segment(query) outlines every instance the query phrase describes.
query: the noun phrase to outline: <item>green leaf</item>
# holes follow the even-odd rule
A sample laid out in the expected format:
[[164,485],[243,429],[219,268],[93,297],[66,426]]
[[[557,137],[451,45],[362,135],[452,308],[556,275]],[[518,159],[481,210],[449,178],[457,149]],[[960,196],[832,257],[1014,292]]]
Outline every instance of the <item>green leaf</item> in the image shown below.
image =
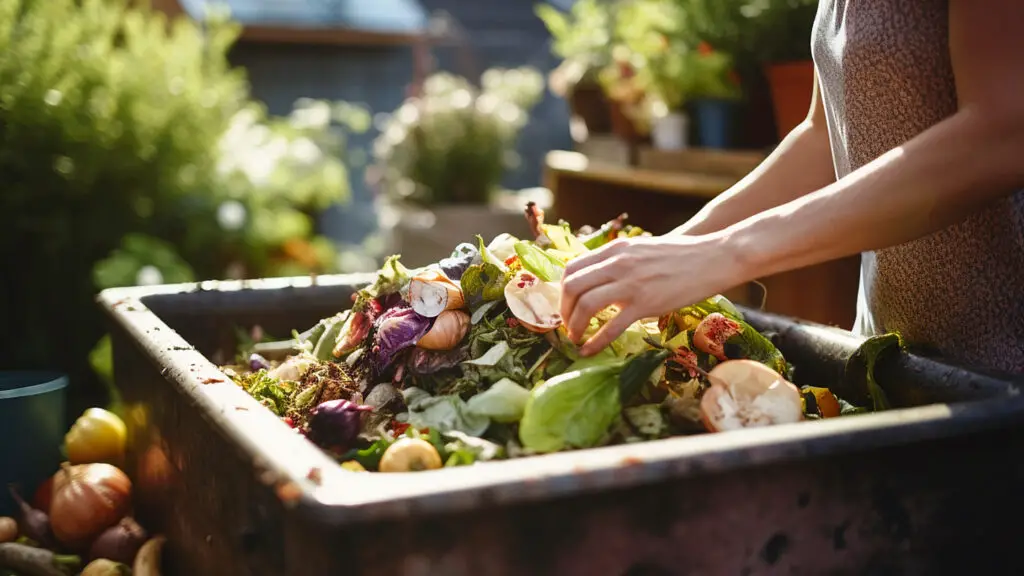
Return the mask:
[[522,417],[527,403],[530,397],[530,392],[509,378],[502,378],[485,391],[470,398],[467,402],[467,407],[470,411],[487,417],[497,422],[504,423],[518,422]]
[[618,417],[621,410],[618,375],[622,368],[621,362],[617,364],[592,366],[564,373],[549,379],[533,389],[520,423],[519,437],[524,447],[539,452],[553,452],[569,448],[586,448],[596,446],[606,437],[609,429]]
[[875,368],[880,358],[886,353],[899,352],[904,348],[903,340],[898,333],[894,332],[871,337],[865,340],[848,360],[846,366],[846,376],[851,377],[862,369],[864,373],[864,385],[871,400],[873,411],[888,410],[891,406],[885,393],[875,378]]
[[524,241],[515,242],[514,248],[524,269],[532,273],[545,282],[553,282],[561,280],[564,270],[564,263],[532,243]]
[[619,375],[620,398],[626,403],[639,393],[644,383],[648,381],[652,374],[672,354],[667,350],[649,350],[629,360]]
[[510,281],[509,273],[490,263],[484,263],[471,266],[465,271],[460,281],[460,285],[466,299],[473,303],[484,301],[484,302],[502,300],[504,296],[505,285]]
[[408,422],[417,429],[428,428],[441,432],[460,431],[472,436],[479,436],[484,433],[490,424],[490,419],[469,410],[462,398],[456,395],[432,396],[426,391],[413,387],[402,390],[402,394],[409,411]]
[[552,246],[557,250],[568,253],[574,256],[588,252],[588,248],[584,245],[580,239],[575,236],[567,226],[545,224],[540,227],[545,236],[552,242]]

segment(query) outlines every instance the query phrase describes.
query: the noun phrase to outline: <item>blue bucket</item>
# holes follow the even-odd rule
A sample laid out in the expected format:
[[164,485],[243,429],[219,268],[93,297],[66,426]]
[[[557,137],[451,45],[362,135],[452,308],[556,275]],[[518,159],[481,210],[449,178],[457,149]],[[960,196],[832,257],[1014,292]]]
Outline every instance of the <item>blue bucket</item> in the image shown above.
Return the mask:
[[0,489],[0,516],[10,516],[16,512],[16,506],[7,489],[8,484],[16,484],[26,500],[30,500],[39,485],[58,470],[62,459],[61,448],[67,428],[65,413],[67,378],[65,374],[37,371],[0,371]]
[[730,100],[706,98],[708,99],[695,99],[690,103],[691,115],[695,120],[697,127],[697,138],[699,145],[704,148],[719,149],[730,149],[734,144],[735,121],[738,108],[736,103]]

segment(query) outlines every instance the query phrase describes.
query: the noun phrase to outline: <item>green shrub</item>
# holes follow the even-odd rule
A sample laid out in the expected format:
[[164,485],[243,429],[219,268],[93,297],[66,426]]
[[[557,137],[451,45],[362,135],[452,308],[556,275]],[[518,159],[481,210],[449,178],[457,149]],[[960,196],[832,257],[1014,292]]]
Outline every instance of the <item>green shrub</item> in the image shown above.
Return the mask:
[[409,99],[390,116],[373,146],[373,154],[381,192],[396,202],[427,206],[445,204],[486,203],[499,184],[507,168],[514,160],[514,146],[519,133],[528,121],[529,112],[542,96],[544,88],[543,77],[535,69],[524,67],[516,69],[490,69],[482,75],[480,90],[464,78],[445,73],[436,73],[425,81],[422,95]]
[[0,0],[0,212],[9,218],[0,228],[3,274],[0,286],[4,326],[0,363],[3,367],[41,367],[67,370],[76,381],[89,379],[87,355],[104,331],[92,296],[102,287],[149,282],[331,271],[335,265],[332,244],[313,235],[313,216],[324,206],[347,197],[347,174],[337,158],[344,141],[328,127],[334,109],[323,122],[323,103],[307,102],[288,119],[267,118],[262,108],[250,102],[244,73],[230,66],[226,56],[239,28],[222,15],[209,18],[202,28],[186,19],[168,23],[163,14],[129,6],[128,0]]

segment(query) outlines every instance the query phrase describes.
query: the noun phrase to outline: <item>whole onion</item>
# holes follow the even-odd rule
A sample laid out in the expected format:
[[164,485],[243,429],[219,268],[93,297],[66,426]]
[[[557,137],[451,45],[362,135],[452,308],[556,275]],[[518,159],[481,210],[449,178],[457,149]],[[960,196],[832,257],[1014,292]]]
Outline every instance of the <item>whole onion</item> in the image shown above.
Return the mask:
[[308,437],[315,443],[326,448],[332,448],[344,451],[350,449],[356,440],[361,428],[361,416],[362,412],[372,411],[374,407],[356,404],[344,399],[322,402],[310,412]]
[[91,560],[105,559],[128,565],[132,564],[139,549],[148,539],[148,534],[135,520],[129,517],[125,517],[116,525],[106,530],[95,539],[90,547],[89,556]]
[[54,479],[54,490],[50,518],[52,530],[58,541],[73,549],[82,549],[103,532],[121,520],[130,509],[132,483],[121,470],[110,464],[96,463],[73,466],[65,463]]

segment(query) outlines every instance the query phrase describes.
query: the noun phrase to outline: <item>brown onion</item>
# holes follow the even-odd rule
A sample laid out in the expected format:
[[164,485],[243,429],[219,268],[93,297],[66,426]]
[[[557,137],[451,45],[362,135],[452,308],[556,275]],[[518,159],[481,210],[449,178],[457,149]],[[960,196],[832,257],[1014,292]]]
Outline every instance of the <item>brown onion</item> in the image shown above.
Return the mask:
[[446,351],[455,348],[467,334],[471,325],[469,313],[459,310],[446,310],[439,315],[430,329],[416,344],[419,348],[440,351]]
[[54,479],[54,491],[50,519],[52,530],[58,541],[73,549],[82,549],[105,530],[119,522],[129,511],[131,498],[131,481],[121,470],[111,464],[95,463],[72,466],[64,463]]
[[14,518],[6,517],[0,517],[0,543],[12,542],[17,539],[19,532],[17,523]]

